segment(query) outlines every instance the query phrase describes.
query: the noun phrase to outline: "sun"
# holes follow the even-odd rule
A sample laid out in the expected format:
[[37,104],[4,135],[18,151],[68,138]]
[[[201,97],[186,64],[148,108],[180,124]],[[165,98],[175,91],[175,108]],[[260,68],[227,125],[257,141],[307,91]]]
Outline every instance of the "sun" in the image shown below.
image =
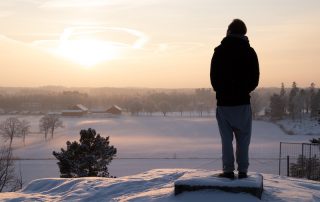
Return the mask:
[[[100,63],[112,60],[124,58],[123,56],[134,50],[142,49],[149,39],[147,35],[137,30],[123,27],[91,26],[74,26],[65,28],[58,40],[38,40],[33,42],[33,45],[37,47],[41,47],[54,54],[72,61],[84,67],[89,68],[94,66]],[[133,36],[135,39],[131,40]]]
[[102,62],[107,61],[114,59],[118,56],[119,52],[119,48],[110,42],[99,40],[92,38],[82,38],[84,39],[78,38],[80,39],[73,39],[61,40],[57,52],[58,54],[68,59],[85,67],[91,67],[97,64]]

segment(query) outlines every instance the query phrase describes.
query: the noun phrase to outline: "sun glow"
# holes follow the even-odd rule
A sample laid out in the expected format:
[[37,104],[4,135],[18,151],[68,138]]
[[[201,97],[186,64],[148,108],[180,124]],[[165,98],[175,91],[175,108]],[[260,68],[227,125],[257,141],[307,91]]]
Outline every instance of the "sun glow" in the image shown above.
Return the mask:
[[114,43],[93,39],[76,39],[74,40],[65,40],[61,41],[60,45],[57,52],[61,55],[75,62],[87,67],[90,67],[102,62],[111,60],[116,58],[119,54],[119,48],[113,44]]
[[37,40],[32,42],[32,46],[48,51],[54,54],[65,58],[88,68],[103,62],[118,59],[123,55],[138,49],[141,49],[148,42],[148,37],[143,33],[137,30],[123,27],[90,26],[78,26],[65,28],[58,40]]

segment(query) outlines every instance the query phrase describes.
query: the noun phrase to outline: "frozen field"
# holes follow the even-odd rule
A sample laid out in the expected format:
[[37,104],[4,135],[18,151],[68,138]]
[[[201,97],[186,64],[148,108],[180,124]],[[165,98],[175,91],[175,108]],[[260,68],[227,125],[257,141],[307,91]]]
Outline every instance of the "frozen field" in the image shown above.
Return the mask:
[[[27,140],[27,145],[23,146],[20,138],[14,139],[14,155],[24,159],[53,158],[52,151],[58,151],[61,147],[65,147],[66,140],[79,140],[79,131],[82,129],[93,128],[103,136],[110,136],[110,141],[118,150],[118,157],[121,159],[115,159],[110,166],[110,171],[111,175],[120,176],[135,174],[155,168],[178,168],[211,169],[216,170],[221,168],[221,151],[220,139],[216,120],[212,117],[201,118],[179,117],[164,117],[156,116],[152,117],[144,116],[138,117],[126,116],[110,118],[62,118],[65,127],[57,130],[52,141],[44,141],[43,134],[39,134],[38,124],[40,116],[24,116],[19,118],[28,119],[32,123],[31,133]],[[287,135],[280,130],[279,127],[271,123],[260,121],[254,121],[252,139],[250,150],[251,163],[250,170],[267,173],[278,174],[278,168],[279,142],[308,142],[309,139],[320,136],[310,135]],[[58,167],[55,160],[25,160],[16,162],[22,169],[24,181],[28,182],[33,179],[44,177],[59,177]],[[3,120],[8,117],[1,116],[0,119]],[[176,159],[164,159],[166,158],[178,158]],[[193,158],[191,159],[179,159],[181,158]],[[143,158],[141,159],[130,159],[132,158]],[[195,158],[206,158],[204,159],[193,159]],[[147,158],[157,158],[155,159],[145,159]]]

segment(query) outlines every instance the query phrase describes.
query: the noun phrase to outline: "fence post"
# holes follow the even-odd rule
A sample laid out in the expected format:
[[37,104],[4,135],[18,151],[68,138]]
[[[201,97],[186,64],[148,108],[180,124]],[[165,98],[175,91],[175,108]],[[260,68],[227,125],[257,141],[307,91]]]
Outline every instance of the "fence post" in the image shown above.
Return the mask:
[[313,161],[312,163],[311,156],[311,148],[312,144],[309,144],[309,155],[308,166],[308,170],[307,179],[310,179],[311,177],[311,168]]
[[279,157],[279,175],[281,175],[281,163],[282,149],[282,142],[280,142],[280,146]]
[[290,161],[289,157],[290,158],[288,154],[287,159],[287,175],[289,178],[290,170],[290,165],[289,167],[290,163],[289,161]]
[[302,176],[304,175],[305,177],[306,173],[304,173],[305,171],[304,172],[305,168],[304,170],[305,166],[304,149],[304,143],[302,143],[302,155],[301,153],[302,157],[301,156],[302,163],[302,167],[301,172],[303,173],[299,173],[301,177]]

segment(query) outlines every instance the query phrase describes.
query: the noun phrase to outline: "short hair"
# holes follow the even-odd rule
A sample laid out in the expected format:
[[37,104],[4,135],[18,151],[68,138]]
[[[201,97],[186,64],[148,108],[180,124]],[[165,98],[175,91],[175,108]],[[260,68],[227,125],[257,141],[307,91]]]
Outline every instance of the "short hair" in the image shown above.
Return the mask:
[[247,33],[247,29],[245,23],[241,20],[239,19],[235,19],[229,24],[228,29],[228,33],[231,34],[245,35]]

